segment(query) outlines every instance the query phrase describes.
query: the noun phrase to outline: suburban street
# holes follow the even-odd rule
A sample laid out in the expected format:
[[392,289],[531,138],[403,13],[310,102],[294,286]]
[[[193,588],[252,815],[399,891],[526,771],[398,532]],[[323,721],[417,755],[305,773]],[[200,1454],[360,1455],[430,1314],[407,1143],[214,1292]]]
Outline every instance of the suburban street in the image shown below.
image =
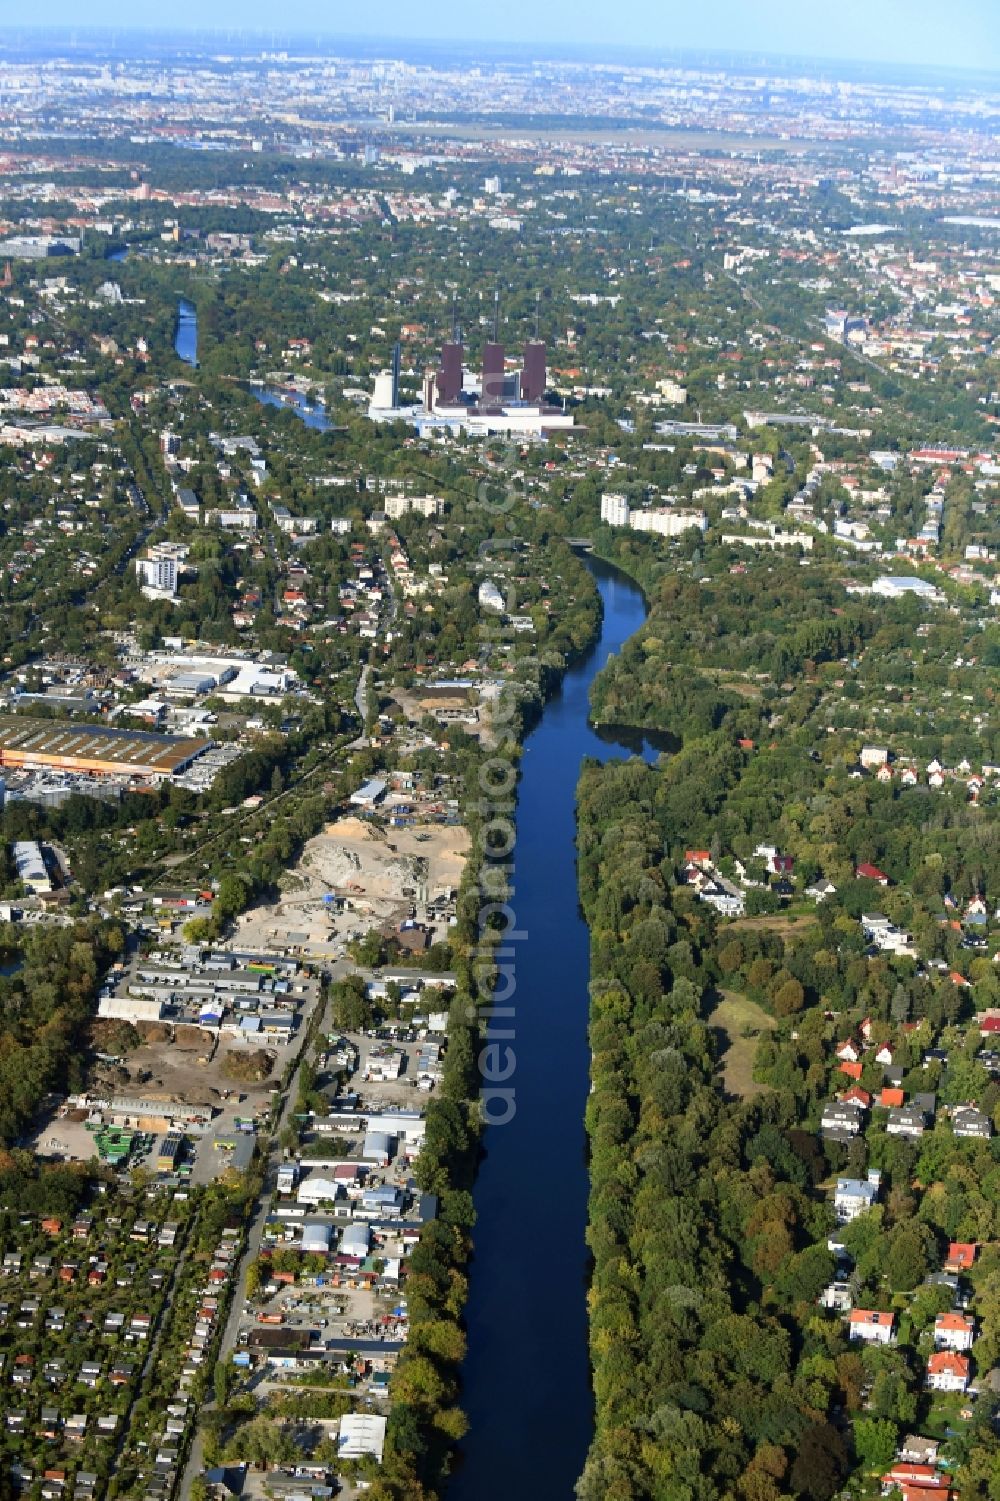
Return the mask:
[[[288,1085],[281,1098],[276,1121],[268,1140],[266,1165],[262,1189],[246,1237],[245,1248],[238,1265],[227,1319],[222,1331],[216,1362],[224,1364],[229,1361],[237,1340],[244,1305],[250,1264],[259,1256],[271,1198],[275,1187],[278,1167],[282,1159],[281,1136],[292,1117],[303,1060],[309,1050],[315,1024],[322,1028],[325,1019],[326,1003],[321,994],[303,1027],[300,1051]],[[190,1495],[194,1479],[201,1474],[204,1464],[203,1443],[200,1422],[192,1438],[187,1460],[176,1495],[182,1500]],[[205,1403],[206,1408],[213,1406],[213,1398],[210,1394]],[[317,1021],[317,1008],[323,1009]]]

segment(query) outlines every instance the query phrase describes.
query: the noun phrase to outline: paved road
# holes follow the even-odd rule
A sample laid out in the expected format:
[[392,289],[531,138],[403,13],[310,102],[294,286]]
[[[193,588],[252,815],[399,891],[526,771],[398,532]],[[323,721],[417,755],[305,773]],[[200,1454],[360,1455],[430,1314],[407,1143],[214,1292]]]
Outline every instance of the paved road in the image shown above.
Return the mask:
[[[297,1095],[301,1065],[309,1049],[307,1040],[317,1007],[326,1007],[321,995],[303,1026],[303,1044],[288,1086],[281,1100],[277,1120],[268,1142],[264,1182],[246,1238],[245,1249],[239,1264],[229,1312],[222,1334],[217,1356],[218,1363],[226,1364],[236,1344],[245,1301],[249,1267],[259,1254],[270,1203],[276,1184],[277,1169],[282,1160],[280,1137],[291,1118]],[[202,1472],[204,1465],[202,1432],[199,1424],[191,1443],[186,1465],[175,1494],[181,1501],[190,1495],[194,1479]],[[210,1408],[213,1404],[210,1396],[205,1405]]]
[[366,663],[362,666],[355,698],[355,702],[363,726],[367,723],[368,707],[368,679],[370,670],[369,665]]

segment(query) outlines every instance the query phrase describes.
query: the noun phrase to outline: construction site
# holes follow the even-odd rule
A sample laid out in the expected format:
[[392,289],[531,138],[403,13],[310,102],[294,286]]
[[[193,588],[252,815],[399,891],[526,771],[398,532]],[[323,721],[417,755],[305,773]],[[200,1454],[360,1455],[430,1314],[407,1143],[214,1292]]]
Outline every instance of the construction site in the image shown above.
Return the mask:
[[341,958],[348,943],[375,928],[388,933],[411,921],[429,930],[428,943],[445,938],[470,847],[469,833],[461,826],[440,824],[384,829],[371,820],[348,815],[330,825],[308,842],[298,863],[286,874],[278,901],[256,907],[239,919],[235,943],[244,946],[298,949],[317,957]]

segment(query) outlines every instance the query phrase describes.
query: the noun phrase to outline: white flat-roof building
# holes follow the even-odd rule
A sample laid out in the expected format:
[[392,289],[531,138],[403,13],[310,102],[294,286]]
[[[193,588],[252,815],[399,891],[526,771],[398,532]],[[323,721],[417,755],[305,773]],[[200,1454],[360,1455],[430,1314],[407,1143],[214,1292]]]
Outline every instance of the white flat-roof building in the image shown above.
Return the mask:
[[344,1227],[338,1251],[341,1256],[356,1258],[362,1260],[368,1255],[371,1241],[371,1232],[368,1224],[351,1223]]
[[385,795],[388,783],[383,778],[371,778],[349,796],[349,801],[353,806],[371,808],[377,805]]
[[487,578],[480,583],[478,591],[478,601],[481,607],[497,613],[504,613],[505,603],[503,595],[495,583]]
[[926,601],[941,601],[944,596],[932,583],[916,576],[880,576],[872,583],[872,593],[886,598],[901,598],[908,594],[913,594]]
[[297,1202],[301,1204],[317,1204],[323,1202],[335,1202],[339,1191],[339,1184],[333,1179],[320,1174],[312,1174],[300,1183],[297,1192]]
[[308,1221],[303,1224],[300,1250],[305,1254],[316,1254],[325,1255],[329,1253],[332,1228],[329,1224],[317,1221]]
[[600,511],[601,520],[612,526],[618,526],[625,527],[629,525],[631,511],[628,500],[624,495],[617,493],[604,493],[601,498]]
[[385,1416],[367,1413],[346,1414],[341,1418],[338,1442],[338,1456],[343,1459],[357,1459],[371,1455],[380,1465],[383,1458],[387,1420]]
[[12,852],[18,878],[30,894],[41,894],[51,892],[52,886],[39,843],[35,841],[18,841],[13,844]]
[[420,497],[400,495],[386,495],[382,504],[385,513],[390,519],[395,520],[408,513],[415,513],[429,519],[442,516],[445,510],[445,503],[443,499],[431,496]]
[[177,594],[178,578],[189,554],[189,548],[182,543],[160,542],[149,547],[145,556],[136,560],[135,568],[141,591],[147,598],[166,599],[175,599]]

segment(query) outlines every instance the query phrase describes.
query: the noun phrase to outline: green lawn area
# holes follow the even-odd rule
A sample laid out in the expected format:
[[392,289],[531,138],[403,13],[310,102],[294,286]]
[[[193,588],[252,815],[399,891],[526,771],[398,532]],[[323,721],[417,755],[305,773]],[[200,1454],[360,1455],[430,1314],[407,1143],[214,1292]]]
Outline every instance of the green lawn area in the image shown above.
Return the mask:
[[728,931],[734,932],[757,929],[775,932],[784,937],[793,932],[800,933],[818,922],[815,912],[815,904],[810,903],[788,908],[776,913],[738,918],[728,924]]
[[725,1089],[730,1095],[746,1097],[761,1091],[765,1086],[755,1083],[752,1077],[753,1063],[759,1034],[773,1030],[776,1022],[760,1007],[741,993],[724,990],[707,1018],[707,1024],[721,1035],[720,1063]]
[[927,1416],[920,1431],[930,1437],[943,1438],[949,1429],[962,1429],[966,1423],[960,1416],[961,1411],[969,1407],[970,1399],[964,1394],[935,1392],[929,1394],[930,1404]]

